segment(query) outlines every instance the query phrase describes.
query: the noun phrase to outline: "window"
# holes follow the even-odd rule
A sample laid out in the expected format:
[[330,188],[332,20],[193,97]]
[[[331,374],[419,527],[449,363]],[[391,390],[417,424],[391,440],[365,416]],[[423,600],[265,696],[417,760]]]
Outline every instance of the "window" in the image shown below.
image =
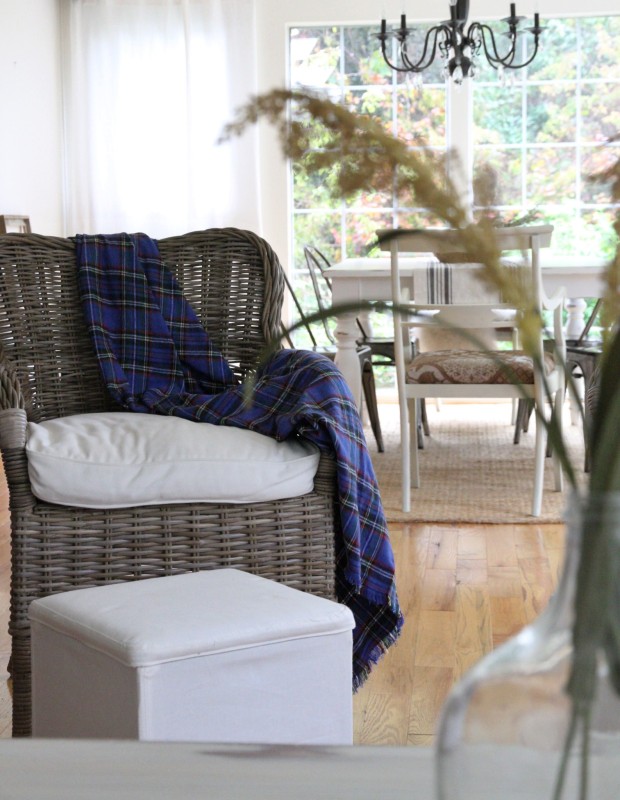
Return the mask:
[[[376,38],[377,26],[360,25],[293,28],[290,33],[290,85],[326,90],[330,98],[363,112],[378,116],[390,131],[405,139],[420,133],[432,148],[446,153],[463,147],[463,141],[471,141],[472,152],[459,152],[461,165],[473,164],[473,186],[483,170],[491,168],[498,182],[492,208],[508,220],[534,209],[555,226],[552,251],[556,254],[586,254],[609,255],[613,247],[611,221],[614,209],[610,203],[608,187],[590,182],[588,176],[620,156],[620,142],[604,147],[607,138],[620,129],[620,15],[549,20],[538,57],[529,68],[512,73],[509,81],[481,62],[469,93],[444,83],[440,63],[424,74],[424,86],[420,92],[409,79],[390,70],[383,62]],[[400,208],[396,198],[369,193],[349,203],[333,202],[325,190],[330,176],[307,178],[300,175],[292,164],[292,216],[294,264],[301,268],[303,244],[311,243],[325,250],[332,260],[363,253],[376,228],[433,224],[424,208]],[[472,120],[472,137],[458,137],[464,120],[449,119],[451,105],[463,107],[463,96],[470,98],[464,114]]]
[[605,147],[606,140],[620,129],[620,53],[617,44],[620,33],[620,17],[591,17],[549,20],[538,57],[527,70],[515,72],[509,85],[502,85],[502,81],[490,67],[479,71],[473,83],[473,146],[474,176],[479,175],[484,164],[490,166],[497,177],[496,210],[509,218],[533,209],[539,210],[543,221],[554,224],[553,251],[558,254],[610,256],[613,250],[612,216],[615,211],[609,201],[609,187],[591,182],[589,176],[615,161],[620,155],[620,142]]
[[[378,117],[390,132],[406,140],[422,135],[430,148],[445,153],[448,145],[446,85],[439,68],[428,76],[422,94],[408,78],[393,72],[384,63],[374,36],[376,29],[370,26],[352,25],[344,26],[293,28],[290,34],[290,84],[294,86],[326,91],[329,98],[359,112]],[[292,192],[294,247],[294,262],[299,270],[303,262],[303,245],[315,244],[332,260],[363,254],[376,229],[382,227],[432,225],[429,213],[421,208],[399,207],[396,196],[369,192],[347,203],[332,200],[328,195],[329,174],[307,177],[300,174],[292,164]]]

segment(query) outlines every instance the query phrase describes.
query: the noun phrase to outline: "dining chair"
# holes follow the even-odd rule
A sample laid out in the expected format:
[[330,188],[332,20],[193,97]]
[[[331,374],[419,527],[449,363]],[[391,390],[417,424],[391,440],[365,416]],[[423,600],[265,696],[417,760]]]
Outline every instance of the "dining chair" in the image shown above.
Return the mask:
[[[407,340],[412,322],[410,315],[416,315],[416,325],[420,325],[420,312],[426,312],[429,325],[441,325],[466,331],[496,328],[513,309],[498,294],[475,279],[475,270],[480,269],[459,239],[458,232],[446,229],[419,231],[382,231],[378,233],[381,248],[390,252],[397,382],[400,408],[402,463],[402,506],[404,513],[410,510],[410,487],[420,486],[418,448],[409,443],[417,426],[417,399],[431,397],[454,398],[531,398],[540,413],[547,414],[546,398],[551,397],[558,419],[564,392],[564,342],[562,326],[563,290],[559,290],[549,299],[543,292],[539,256],[539,248],[549,246],[553,227],[545,226],[496,228],[497,244],[501,252],[516,251],[529,254],[519,269],[522,279],[530,284],[536,312],[552,310],[556,358],[544,348],[542,331],[536,344],[538,358],[534,359],[519,350],[441,350],[422,353],[410,359],[402,340]],[[402,253],[436,253],[441,262],[444,253],[449,253],[451,263],[461,258],[463,263],[446,264],[453,287],[459,287],[451,299],[423,296],[423,284],[428,285],[428,275],[414,283],[412,298],[404,292],[399,267],[399,258]],[[532,516],[537,517],[541,512],[546,442],[546,427],[537,421],[535,447]],[[555,489],[561,491],[562,475],[558,458],[553,456]],[[476,280],[474,292],[466,293],[461,286]]]
[[[384,446],[377,401],[375,380],[371,350],[369,346],[358,343],[356,348],[359,360],[364,398],[372,431],[380,454],[384,452]],[[335,340],[327,322],[327,318],[323,318],[319,323],[323,329],[327,343],[319,344],[315,335],[312,325],[308,320],[308,316],[305,312],[288,276],[284,274],[284,280],[298,317],[310,340],[312,350],[321,353],[332,360],[335,360],[337,350]],[[297,347],[284,323],[281,323],[282,334],[289,347]],[[324,310],[323,304],[316,304],[319,311]]]

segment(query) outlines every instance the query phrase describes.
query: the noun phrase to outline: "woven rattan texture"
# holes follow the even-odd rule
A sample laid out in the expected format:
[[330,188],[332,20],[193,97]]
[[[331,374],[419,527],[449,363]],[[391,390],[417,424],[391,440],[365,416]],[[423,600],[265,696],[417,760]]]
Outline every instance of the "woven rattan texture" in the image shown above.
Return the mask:
[[[109,410],[110,405],[79,307],[74,243],[70,240],[34,235],[8,234],[0,237],[0,445],[10,492],[12,557],[10,633],[12,638],[11,671],[13,679],[13,735],[29,735],[31,724],[30,633],[27,615],[29,603],[35,598],[76,588],[212,568],[236,567],[315,594],[334,598],[335,466],[331,459],[322,456],[313,492],[303,497],[250,505],[185,504],[108,510],[70,508],[40,502],[30,491],[24,445],[26,420],[38,421],[71,414]],[[255,366],[263,346],[278,334],[283,290],[282,269],[270,245],[252,233],[235,229],[213,229],[160,240],[159,245],[164,262],[175,272],[191,305],[239,377],[244,377]]]

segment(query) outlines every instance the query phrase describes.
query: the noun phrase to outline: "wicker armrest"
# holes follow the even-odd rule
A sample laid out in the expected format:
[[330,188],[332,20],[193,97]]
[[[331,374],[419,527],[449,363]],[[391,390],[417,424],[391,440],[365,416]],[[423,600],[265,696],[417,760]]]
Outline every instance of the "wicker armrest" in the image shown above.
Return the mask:
[[0,449],[3,451],[9,449],[24,449],[26,442],[26,431],[27,419],[25,410],[18,408],[6,408],[0,411]]
[[317,494],[336,496],[336,462],[332,455],[325,453],[321,453],[319,463],[314,481],[314,487]]
[[[25,399],[16,372],[8,362],[3,358],[0,362],[0,410],[7,409],[25,409]],[[0,354],[2,354],[2,348],[0,348]]]
[[5,476],[9,490],[12,510],[35,507],[36,499],[32,493],[28,472],[28,467],[25,447],[27,418],[25,410],[18,408],[8,408],[0,411],[0,448],[2,455]]

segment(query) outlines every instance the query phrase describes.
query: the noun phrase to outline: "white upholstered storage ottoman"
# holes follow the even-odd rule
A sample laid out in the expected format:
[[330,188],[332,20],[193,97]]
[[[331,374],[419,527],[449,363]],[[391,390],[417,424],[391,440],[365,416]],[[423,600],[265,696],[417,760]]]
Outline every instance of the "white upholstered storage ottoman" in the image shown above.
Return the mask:
[[352,641],[353,615],[347,607],[232,568],[157,578],[72,591],[36,600],[30,605],[33,663],[33,736],[41,737],[135,738],[145,740],[312,744],[350,744],[352,740]]

